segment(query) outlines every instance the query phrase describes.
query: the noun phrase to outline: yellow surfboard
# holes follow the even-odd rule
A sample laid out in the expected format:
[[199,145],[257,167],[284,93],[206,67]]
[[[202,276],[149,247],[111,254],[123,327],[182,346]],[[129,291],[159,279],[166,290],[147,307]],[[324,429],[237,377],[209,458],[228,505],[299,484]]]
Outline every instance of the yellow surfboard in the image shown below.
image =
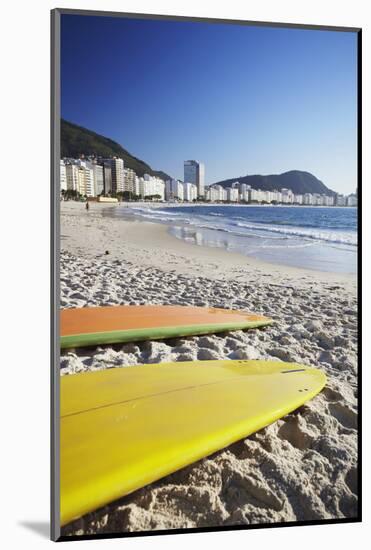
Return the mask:
[[154,305],[134,306],[125,306],[114,306],[71,308],[61,310],[60,323],[61,348],[67,348],[105,344],[130,342],[153,339],[158,339],[214,333],[242,329],[255,328],[269,325],[273,320],[261,315],[249,313],[243,311],[191,306]]
[[316,395],[325,386],[326,378],[322,371],[297,364],[274,361],[237,361],[225,360],[170,363],[116,368],[61,377],[61,457],[61,521],[62,525],[198,460],[262,428],[292,411]]

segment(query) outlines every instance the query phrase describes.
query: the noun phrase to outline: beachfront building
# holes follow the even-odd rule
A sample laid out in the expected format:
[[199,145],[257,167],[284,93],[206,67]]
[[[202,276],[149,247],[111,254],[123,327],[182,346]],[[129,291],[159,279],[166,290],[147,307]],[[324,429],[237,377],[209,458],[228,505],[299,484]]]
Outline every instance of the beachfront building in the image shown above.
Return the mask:
[[112,171],[111,164],[110,160],[105,160],[103,161],[102,162],[103,171],[104,187],[104,193],[105,195],[109,195],[112,191]]
[[93,173],[94,179],[94,188],[95,196],[98,196],[104,193],[104,169],[102,165],[101,164],[93,163],[92,166]]
[[295,204],[299,204],[299,205],[303,204],[303,195],[298,194],[294,194],[293,203]]
[[165,182],[160,178],[155,176],[151,176],[148,174],[144,174],[144,177],[145,181],[149,182],[149,189],[153,192],[149,194],[152,195],[157,195],[161,196],[159,200],[165,200]]
[[184,197],[184,201],[193,202],[193,201],[197,200],[198,194],[197,186],[193,183],[185,182],[183,185]]
[[315,206],[320,206],[321,204],[322,199],[320,195],[316,193],[315,193],[313,194],[312,195],[312,204]]
[[134,170],[130,168],[125,168],[125,166],[123,170],[124,182],[124,191],[134,194],[135,192],[135,186],[136,174]]
[[92,168],[84,162],[77,165],[77,191],[83,196],[92,197],[96,196],[95,194],[94,179],[94,172]]
[[85,168],[81,166],[79,166],[77,172],[77,191],[82,195],[86,195],[85,175]]
[[294,200],[294,195],[291,189],[283,188],[281,189],[282,199],[282,203],[287,204],[293,204]]
[[165,199],[168,201],[183,201],[184,199],[184,188],[182,182],[176,179],[171,179],[166,181],[165,188]]
[[77,165],[70,162],[67,162],[65,166],[66,172],[66,177],[67,189],[70,190],[74,191],[78,191],[78,167]]
[[273,192],[269,190],[262,192],[262,198],[264,203],[269,203],[273,202],[275,196]]
[[87,166],[81,168],[83,168],[84,176],[84,186],[83,190],[80,190],[80,194],[85,195],[88,197],[94,197],[96,196],[95,189],[94,176],[94,172],[92,167],[88,165],[85,165]]
[[96,161],[97,165],[102,166],[103,170],[103,195],[110,195],[117,192],[117,185],[119,190],[123,191],[123,160],[114,158],[105,158],[99,157]]
[[60,160],[60,191],[65,190],[67,190],[66,168],[66,166],[64,160]]
[[136,178],[135,191],[135,195],[140,196],[143,200],[147,195],[148,197],[147,191],[149,190],[146,182],[143,177],[138,177]]
[[236,187],[231,187],[226,189],[227,195],[227,201],[230,202],[238,202],[239,200],[239,189]]
[[336,197],[336,206],[346,206],[346,198],[345,196],[341,194],[337,194]]
[[215,185],[209,186],[206,191],[206,200],[212,202],[223,202],[227,200],[227,194],[226,190],[220,185],[216,184]]
[[198,197],[205,197],[205,168],[204,164],[198,161],[192,160],[185,160],[184,163],[184,182],[189,182],[195,184],[197,187]]
[[259,189],[250,189],[249,192],[249,202],[261,202],[263,201],[265,196],[263,191]]
[[75,159],[67,158],[69,159],[64,159],[65,165],[67,190],[75,191],[79,192],[79,168],[81,165],[85,166],[84,162],[82,163],[81,159]]
[[75,162],[78,168],[77,177],[78,181],[77,185],[77,189],[80,194],[84,196],[91,197],[95,197],[96,195],[95,185],[94,164],[90,160],[85,158],[81,158],[76,160]]
[[268,190],[263,192],[264,194],[264,202],[269,203],[271,203],[273,200],[273,196],[274,196],[272,191]]
[[277,190],[274,190],[269,192],[269,201],[267,202],[274,203],[281,203],[282,201],[282,196],[281,192]]
[[115,158],[110,159],[111,165],[112,188],[112,192],[118,193],[124,191],[124,163],[123,159],[115,157]]
[[334,197],[332,196],[328,196],[324,194],[322,196],[322,205],[325,206],[333,206],[334,204]]
[[244,202],[248,202],[249,200],[249,189],[251,189],[251,186],[246,184],[247,183],[240,183],[239,189],[240,191],[240,200]]
[[303,204],[306,205],[312,205],[313,203],[313,197],[311,193],[305,193],[303,196]]
[[203,163],[199,163],[198,172],[198,181],[197,186],[198,192],[198,196],[203,197],[204,197],[205,193],[204,189],[205,185],[205,166]]
[[136,181],[136,193],[134,194],[138,195],[143,199],[147,196],[149,196],[149,188],[148,183],[143,177],[139,177]]
[[251,189],[251,187],[248,191],[248,202],[257,203],[269,203],[267,204],[276,203],[280,203],[284,202],[282,197],[282,193],[276,190],[270,191],[272,190]]
[[134,186],[134,195],[138,196],[137,197],[141,196],[140,191],[140,180],[144,178],[140,178],[137,176],[135,177]]
[[356,207],[358,202],[357,199],[357,195],[355,194],[350,194],[347,198],[346,202],[347,206],[354,207]]
[[162,179],[148,174],[144,174],[144,176],[135,179],[134,186],[134,193],[144,199],[149,198],[155,198],[158,200],[165,201],[165,185]]
[[211,186],[207,186],[205,189],[205,199],[207,202],[211,202],[212,201],[211,196],[211,191],[212,187]]

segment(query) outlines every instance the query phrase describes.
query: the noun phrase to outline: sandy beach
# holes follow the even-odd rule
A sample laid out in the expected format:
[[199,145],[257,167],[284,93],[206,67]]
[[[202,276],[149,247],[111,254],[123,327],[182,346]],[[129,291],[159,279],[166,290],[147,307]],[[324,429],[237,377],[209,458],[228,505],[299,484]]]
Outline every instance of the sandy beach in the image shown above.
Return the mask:
[[247,310],[272,317],[276,323],[264,329],[94,348],[62,352],[60,369],[63,376],[86,371],[161,362],[219,359],[268,359],[300,363],[322,369],[328,377],[328,385],[318,396],[293,413],[255,434],[157,482],[81,518],[63,528],[62,535],[72,535],[297,521],[356,517],[357,513],[357,314],[356,276],[319,272],[270,264],[220,249],[196,246],[172,237],[165,225],[106,215],[110,206],[93,203],[87,212],[83,203],[61,202],[61,261],[60,266],[61,308],[125,304],[171,304],[205,306]]

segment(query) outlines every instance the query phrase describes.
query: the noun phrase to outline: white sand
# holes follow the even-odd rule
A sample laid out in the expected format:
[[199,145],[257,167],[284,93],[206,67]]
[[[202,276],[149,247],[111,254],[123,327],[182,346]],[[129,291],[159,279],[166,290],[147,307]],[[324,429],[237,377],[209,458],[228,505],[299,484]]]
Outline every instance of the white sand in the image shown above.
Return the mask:
[[323,369],[328,377],[328,384],[321,394],[292,414],[255,434],[211,456],[72,523],[63,529],[63,535],[277,522],[352,517],[357,516],[357,332],[356,281],[354,277],[271,265],[222,250],[195,246],[178,240],[168,234],[166,226],[144,222],[127,221],[102,215],[108,206],[94,204],[87,213],[81,203],[63,203],[61,217],[61,307],[78,307],[90,305],[139,304],[180,304],[244,309],[268,315],[278,322],[264,330],[237,331],[226,334],[102,347],[62,353],[61,375],[91,370],[158,362],[216,359],[271,359],[298,362]]

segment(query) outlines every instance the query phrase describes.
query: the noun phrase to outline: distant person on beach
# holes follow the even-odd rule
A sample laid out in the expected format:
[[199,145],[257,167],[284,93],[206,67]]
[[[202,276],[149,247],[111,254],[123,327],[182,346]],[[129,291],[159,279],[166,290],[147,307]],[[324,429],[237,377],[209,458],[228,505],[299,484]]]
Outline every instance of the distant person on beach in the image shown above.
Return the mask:
[[89,210],[89,203],[87,200],[86,205],[86,210]]

